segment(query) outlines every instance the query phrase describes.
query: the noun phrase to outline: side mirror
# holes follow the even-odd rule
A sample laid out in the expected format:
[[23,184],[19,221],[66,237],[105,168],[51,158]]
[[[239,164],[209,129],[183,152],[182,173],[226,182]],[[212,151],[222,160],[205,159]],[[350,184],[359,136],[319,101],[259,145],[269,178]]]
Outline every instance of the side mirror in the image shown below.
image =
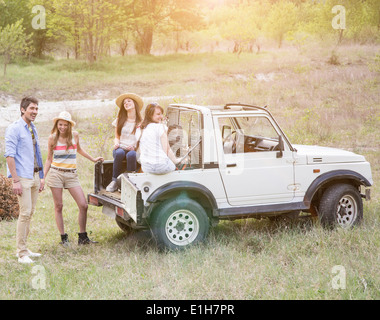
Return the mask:
[[276,155],[276,158],[282,158],[283,156],[284,144],[281,134],[279,137],[279,141],[278,148],[279,150]]

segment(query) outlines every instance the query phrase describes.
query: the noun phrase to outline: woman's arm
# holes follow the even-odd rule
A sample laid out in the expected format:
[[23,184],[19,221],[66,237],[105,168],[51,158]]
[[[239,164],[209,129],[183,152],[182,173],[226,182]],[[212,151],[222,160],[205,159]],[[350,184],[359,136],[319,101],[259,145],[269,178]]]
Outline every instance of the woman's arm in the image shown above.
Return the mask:
[[104,161],[104,158],[102,157],[97,157],[95,158],[90,155],[82,148],[81,147],[79,141],[79,135],[77,132],[73,132],[74,138],[76,142],[77,148],[77,152],[86,158],[93,162]]
[[120,144],[120,137],[117,132],[117,126],[115,129],[115,134],[114,145],[114,149],[115,149],[119,148]]
[[7,165],[13,180],[13,192],[17,195],[22,195],[22,186],[20,180],[20,179],[17,174],[15,161],[14,158],[15,157],[8,156],[6,159]]
[[53,135],[50,135],[48,139],[48,145],[47,158],[45,162],[44,169],[44,175],[43,184],[41,187],[43,190],[45,180],[50,169],[53,158],[53,139],[54,139]]
[[177,158],[170,147],[168,140],[168,138],[166,132],[164,132],[161,136],[160,141],[161,139],[161,144],[164,151],[168,156],[171,161],[175,164],[178,164],[180,160]]

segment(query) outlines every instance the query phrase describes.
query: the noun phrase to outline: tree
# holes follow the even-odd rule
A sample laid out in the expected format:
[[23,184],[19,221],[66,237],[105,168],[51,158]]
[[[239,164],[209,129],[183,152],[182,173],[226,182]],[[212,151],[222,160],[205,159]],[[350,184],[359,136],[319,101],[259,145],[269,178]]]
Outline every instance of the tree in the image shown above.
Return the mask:
[[298,19],[298,10],[296,6],[292,2],[286,1],[280,1],[274,4],[273,4],[269,13],[265,26],[268,35],[277,41],[279,49],[281,46],[283,41],[286,34],[291,31],[295,30]]
[[[202,2],[199,0],[133,0],[131,7],[133,15],[133,24],[135,47],[138,54],[150,54],[153,42],[153,37],[155,33],[160,32],[174,26],[174,28],[184,27],[188,28],[196,23],[200,23],[201,19],[198,8],[198,4]],[[186,22],[186,17],[192,19]]]
[[8,25],[3,28],[0,27],[0,53],[3,57],[4,69],[4,76],[6,75],[6,71],[7,65],[11,62],[13,58],[24,53],[26,48],[30,47],[28,43],[30,36],[26,35],[22,26],[23,21],[22,19],[13,24]]
[[219,32],[222,38],[234,42],[234,47],[233,52],[240,54],[244,49],[251,52],[254,44],[256,44],[258,53],[260,50],[260,46],[258,41],[257,41],[262,32],[264,21],[264,15],[266,14],[267,10],[266,6],[261,3],[248,3],[239,5],[220,7],[222,8],[217,9],[212,19],[212,23],[216,24],[219,30]]
[[181,46],[181,34],[185,31],[193,31],[201,29],[204,25],[203,19],[201,18],[199,14],[191,10],[182,9],[178,9],[173,11],[171,15],[170,14],[171,22],[170,29],[175,33],[176,47],[175,51],[178,52]]
[[115,29],[113,42],[117,42],[121,54],[123,57],[126,53],[129,45],[133,34],[133,25],[134,27],[133,16],[131,5],[133,0],[114,0],[114,4],[117,9],[117,14],[114,14],[114,21],[113,19],[114,29]]
[[92,63],[100,56],[106,55],[109,50],[110,44],[116,33],[118,25],[116,22],[119,21],[118,7],[119,1],[113,0],[55,0],[54,5],[56,26],[59,31],[65,38],[67,43],[74,47],[75,55],[77,59],[82,52],[85,55],[87,60]]

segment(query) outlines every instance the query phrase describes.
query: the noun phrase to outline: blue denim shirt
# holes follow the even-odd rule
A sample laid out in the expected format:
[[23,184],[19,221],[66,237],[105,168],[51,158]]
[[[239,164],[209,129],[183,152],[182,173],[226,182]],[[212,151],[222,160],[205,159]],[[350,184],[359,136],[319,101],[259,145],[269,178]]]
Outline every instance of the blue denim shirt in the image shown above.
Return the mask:
[[[17,174],[22,178],[33,179],[34,173],[34,150],[32,137],[27,124],[21,116],[17,121],[8,126],[5,136],[5,157],[13,157],[15,161]],[[41,179],[44,177],[42,159],[39,142],[36,128],[32,122],[31,125],[36,141],[36,153],[37,163],[40,168],[39,175]],[[7,165],[7,176],[11,178],[11,174]]]

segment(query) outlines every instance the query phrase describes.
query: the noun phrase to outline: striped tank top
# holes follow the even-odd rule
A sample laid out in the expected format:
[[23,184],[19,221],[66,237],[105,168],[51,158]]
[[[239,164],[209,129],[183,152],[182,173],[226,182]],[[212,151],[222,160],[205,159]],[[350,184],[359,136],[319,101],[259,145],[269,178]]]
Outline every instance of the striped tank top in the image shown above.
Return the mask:
[[72,147],[71,145],[67,151],[66,148],[66,144],[61,143],[58,141],[56,146],[53,151],[53,160],[51,164],[51,167],[55,168],[64,169],[76,169],[76,160],[77,146],[75,141],[73,137],[72,142]]

